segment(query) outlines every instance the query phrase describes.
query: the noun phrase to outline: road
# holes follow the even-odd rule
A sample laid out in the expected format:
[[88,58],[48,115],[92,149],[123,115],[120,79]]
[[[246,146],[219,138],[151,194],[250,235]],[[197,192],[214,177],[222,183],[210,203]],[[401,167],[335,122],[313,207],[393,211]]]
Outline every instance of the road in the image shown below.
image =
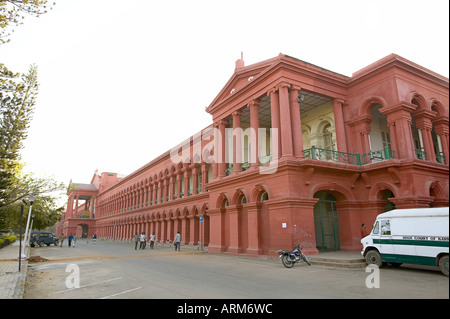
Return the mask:
[[24,299],[42,298],[59,299],[89,298],[98,299],[277,299],[336,299],[418,298],[449,299],[449,279],[435,269],[429,270],[399,267],[399,268],[385,267],[379,270],[379,288],[368,288],[366,284],[376,283],[367,276],[375,275],[375,272],[366,272],[365,268],[350,269],[301,264],[297,264],[291,269],[287,269],[276,259],[269,259],[202,253],[191,248],[182,247],[182,252],[175,252],[172,247],[158,247],[154,249],[134,250],[133,244],[107,241],[98,241],[95,245],[79,239],[76,248],[54,247],[31,248],[31,255],[45,257],[48,261],[41,263],[30,263]]

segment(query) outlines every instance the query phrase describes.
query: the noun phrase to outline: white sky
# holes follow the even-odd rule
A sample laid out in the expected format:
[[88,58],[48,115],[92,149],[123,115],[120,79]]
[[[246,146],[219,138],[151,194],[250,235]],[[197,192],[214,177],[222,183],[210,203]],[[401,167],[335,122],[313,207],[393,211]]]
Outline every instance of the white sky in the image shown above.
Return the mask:
[[262,0],[217,1],[175,0],[169,1],[57,0],[53,10],[39,18],[27,17],[23,25],[16,28],[9,44],[0,45],[0,61],[13,71],[25,73],[31,63],[38,64],[40,88],[34,115],[22,155],[27,170],[37,174],[53,176],[61,182],[89,183],[95,170],[129,174],[210,124],[213,119],[205,110],[231,76],[242,50],[246,66],[273,57],[281,52],[347,76],[393,52],[447,77],[449,72],[449,1],[443,0],[314,1]]

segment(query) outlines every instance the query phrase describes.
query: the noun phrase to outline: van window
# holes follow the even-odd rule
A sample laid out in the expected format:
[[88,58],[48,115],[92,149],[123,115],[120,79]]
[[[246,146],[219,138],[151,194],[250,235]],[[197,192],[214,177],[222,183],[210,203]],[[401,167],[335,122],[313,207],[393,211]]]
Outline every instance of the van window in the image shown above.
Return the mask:
[[381,235],[391,235],[390,222],[390,220],[381,220]]
[[379,223],[377,220],[375,224],[373,227],[373,234],[378,234],[379,232]]

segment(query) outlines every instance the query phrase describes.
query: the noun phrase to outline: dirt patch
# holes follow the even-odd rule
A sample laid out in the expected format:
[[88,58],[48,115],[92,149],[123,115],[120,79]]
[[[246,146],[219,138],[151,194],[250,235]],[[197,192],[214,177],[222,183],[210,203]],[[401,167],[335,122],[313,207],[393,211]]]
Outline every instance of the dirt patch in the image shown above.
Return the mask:
[[50,272],[32,270],[28,270],[28,273],[26,278],[26,282],[23,299],[36,299],[49,298],[46,291],[49,284],[51,283],[52,275]]
[[49,260],[40,256],[32,256],[28,258],[28,262],[31,263],[36,263],[48,261]]

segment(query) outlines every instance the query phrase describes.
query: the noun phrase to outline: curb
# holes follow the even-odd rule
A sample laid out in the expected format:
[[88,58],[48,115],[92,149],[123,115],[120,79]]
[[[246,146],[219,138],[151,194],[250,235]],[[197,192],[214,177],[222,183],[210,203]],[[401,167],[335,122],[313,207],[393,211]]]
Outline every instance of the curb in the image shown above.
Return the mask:
[[313,257],[309,257],[311,264],[318,265],[335,267],[346,268],[363,268],[367,267],[367,264],[365,260],[361,258],[362,259],[335,259],[331,258]]

